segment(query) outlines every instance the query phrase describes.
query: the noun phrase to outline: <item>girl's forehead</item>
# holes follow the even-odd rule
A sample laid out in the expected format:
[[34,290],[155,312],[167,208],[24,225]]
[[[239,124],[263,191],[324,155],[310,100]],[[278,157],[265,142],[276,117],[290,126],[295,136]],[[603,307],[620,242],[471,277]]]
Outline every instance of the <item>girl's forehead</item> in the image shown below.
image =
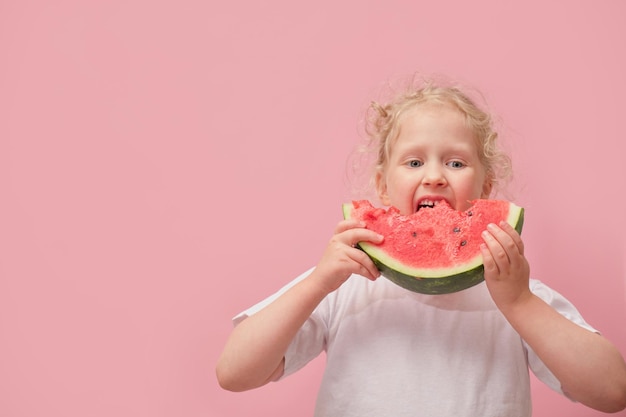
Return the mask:
[[427,101],[411,103],[404,108],[399,115],[398,122],[401,122],[408,117],[414,117],[421,114],[438,115],[449,115],[455,113],[463,118],[466,115],[455,105],[445,101],[432,99]]
[[447,103],[426,103],[413,106],[407,109],[398,117],[396,135],[390,141],[388,145],[392,148],[415,146],[419,143],[426,144],[432,141],[444,143],[455,147],[477,152],[479,144],[475,130],[468,124],[464,113],[455,106]]
[[448,130],[455,130],[457,134],[461,133],[465,135],[475,136],[474,131],[467,121],[466,115],[456,107],[450,104],[442,103],[427,103],[423,104],[417,104],[405,109],[398,116],[396,123],[396,135],[395,140],[406,130],[422,129],[445,128]]

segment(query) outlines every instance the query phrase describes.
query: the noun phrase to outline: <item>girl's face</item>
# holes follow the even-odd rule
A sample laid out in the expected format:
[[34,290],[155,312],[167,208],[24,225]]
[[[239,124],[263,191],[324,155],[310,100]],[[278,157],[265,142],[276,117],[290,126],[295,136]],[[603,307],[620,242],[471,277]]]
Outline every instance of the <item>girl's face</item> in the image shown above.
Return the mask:
[[397,207],[403,215],[407,215],[436,204],[443,199],[453,208],[462,211],[470,207],[470,200],[488,197],[491,190],[491,183],[487,180],[485,170],[481,164],[473,131],[465,123],[463,114],[449,105],[437,104],[422,104],[406,111],[399,119],[399,133],[394,143],[392,143],[385,168],[378,172],[376,179],[378,194],[383,204]]

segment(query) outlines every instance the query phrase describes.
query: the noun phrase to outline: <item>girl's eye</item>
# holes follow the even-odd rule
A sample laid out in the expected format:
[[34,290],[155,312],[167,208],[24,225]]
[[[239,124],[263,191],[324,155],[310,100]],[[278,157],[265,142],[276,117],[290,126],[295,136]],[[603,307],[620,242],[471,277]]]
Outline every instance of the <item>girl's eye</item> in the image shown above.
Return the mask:
[[454,160],[456,161],[451,161],[447,163],[448,166],[452,168],[462,168],[466,165],[463,162]]
[[422,166],[424,164],[421,161],[417,160],[412,160],[408,162],[408,166],[414,168]]

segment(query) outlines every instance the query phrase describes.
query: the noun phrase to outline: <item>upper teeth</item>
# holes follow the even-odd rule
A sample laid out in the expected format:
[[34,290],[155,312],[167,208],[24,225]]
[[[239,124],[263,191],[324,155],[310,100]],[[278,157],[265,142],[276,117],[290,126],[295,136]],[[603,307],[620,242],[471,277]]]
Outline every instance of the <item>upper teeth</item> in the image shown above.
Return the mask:
[[429,207],[431,208],[435,206],[438,202],[439,201],[427,200],[423,200],[418,204],[418,208],[425,207]]

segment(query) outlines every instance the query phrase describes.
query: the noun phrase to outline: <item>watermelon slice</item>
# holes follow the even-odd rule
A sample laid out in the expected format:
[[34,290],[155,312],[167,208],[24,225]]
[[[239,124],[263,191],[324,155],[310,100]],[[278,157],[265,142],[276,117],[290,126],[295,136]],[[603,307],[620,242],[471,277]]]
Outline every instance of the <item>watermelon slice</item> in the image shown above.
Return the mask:
[[479,247],[483,241],[481,234],[489,223],[498,223],[504,219],[520,233],[522,229],[524,209],[504,200],[479,199],[471,202],[472,206],[463,212],[452,209],[444,200],[432,208],[423,208],[411,215],[401,215],[397,209],[393,207],[386,209],[374,207],[368,200],[355,201],[343,205],[344,219],[354,218],[366,222],[366,227],[384,236],[384,242],[379,245],[361,241],[357,246],[368,254],[380,271],[382,275],[406,289],[425,294],[443,294],[457,292],[473,286],[484,280],[482,257]]

